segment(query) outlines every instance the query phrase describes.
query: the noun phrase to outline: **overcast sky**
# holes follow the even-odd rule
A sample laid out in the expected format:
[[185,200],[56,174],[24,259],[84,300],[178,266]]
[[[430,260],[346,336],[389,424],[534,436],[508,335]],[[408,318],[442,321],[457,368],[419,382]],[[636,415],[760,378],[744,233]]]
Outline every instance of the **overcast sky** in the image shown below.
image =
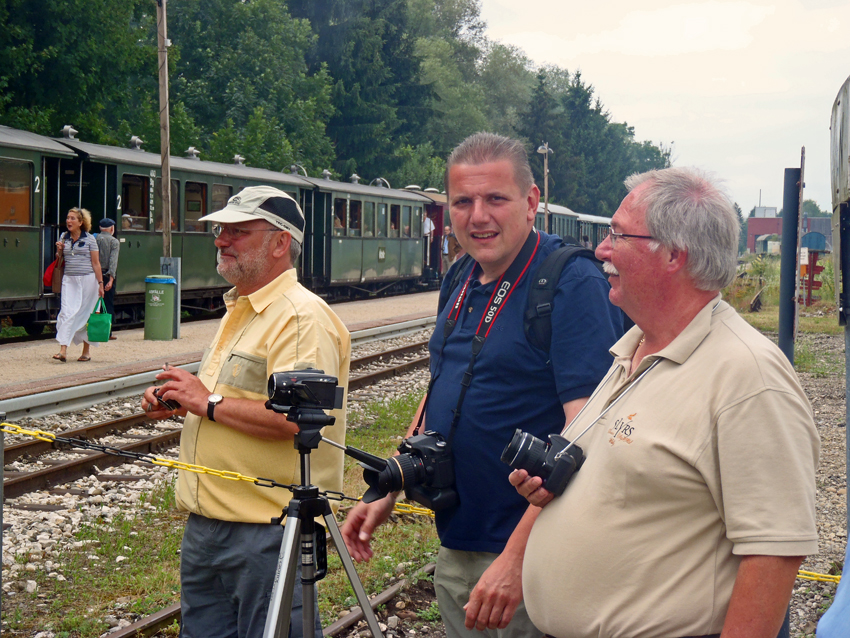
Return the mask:
[[633,125],[637,139],[672,145],[675,165],[695,165],[714,172],[725,180],[728,191],[746,213],[759,202],[760,188],[762,205],[781,207],[785,167],[799,167],[801,146],[806,148],[805,197],[816,201],[822,209],[831,210],[829,175],[829,118],[836,95],[850,73],[850,0],[809,0],[674,2],[667,0],[598,0],[594,3],[554,0],[482,0],[482,17],[487,21],[489,38],[519,46],[537,64],[553,63],[572,71],[581,70],[585,81],[591,83],[614,120]]

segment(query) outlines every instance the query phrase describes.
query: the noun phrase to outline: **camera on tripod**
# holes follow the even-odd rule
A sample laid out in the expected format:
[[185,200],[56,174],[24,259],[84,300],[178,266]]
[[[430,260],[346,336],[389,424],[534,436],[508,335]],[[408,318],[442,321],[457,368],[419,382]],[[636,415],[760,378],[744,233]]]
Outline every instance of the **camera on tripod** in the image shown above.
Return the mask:
[[550,434],[548,444],[528,433],[518,429],[502,453],[501,460],[514,469],[525,469],[529,475],[544,478],[543,488],[559,497],[564,491],[572,477],[581,467],[585,459],[583,452],[577,445],[571,445],[567,439],[559,435]]
[[342,408],[345,389],[337,384],[337,378],[315,369],[305,369],[292,371],[271,373],[268,383],[269,404],[274,411],[284,413],[292,407],[316,410],[330,410]]

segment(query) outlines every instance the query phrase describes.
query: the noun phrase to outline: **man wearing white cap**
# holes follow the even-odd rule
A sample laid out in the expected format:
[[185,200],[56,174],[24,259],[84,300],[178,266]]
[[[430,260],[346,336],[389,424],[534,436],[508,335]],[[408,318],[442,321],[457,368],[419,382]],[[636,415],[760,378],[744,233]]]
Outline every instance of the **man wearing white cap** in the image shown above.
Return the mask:
[[[265,408],[267,381],[272,372],[315,367],[339,378],[339,385],[347,386],[350,354],[350,336],[344,325],[323,301],[298,283],[294,266],[301,252],[305,221],[299,205],[287,194],[273,187],[248,187],[230,199],[226,207],[199,220],[213,222],[219,274],[235,287],[223,296],[228,310],[196,376],[180,369],[168,368],[156,378],[167,381],[159,390],[161,399],[178,401],[182,407],[172,412],[160,404],[152,387],[146,391],[141,405],[154,420],[185,414],[179,461],[290,484],[300,482],[298,455],[291,440],[299,428],[284,417]],[[262,636],[284,528],[269,521],[279,516],[291,497],[289,490],[260,487],[246,481],[231,481],[210,475],[179,471],[176,495],[178,507],[190,513],[181,548],[182,638],[253,637]],[[311,482],[323,490],[341,490],[343,462],[341,450],[322,444],[311,455]],[[344,444],[345,434],[345,408],[332,412],[337,422],[322,431],[325,437]],[[294,587],[291,635],[302,636],[300,585]],[[317,618],[315,637],[323,635]]]

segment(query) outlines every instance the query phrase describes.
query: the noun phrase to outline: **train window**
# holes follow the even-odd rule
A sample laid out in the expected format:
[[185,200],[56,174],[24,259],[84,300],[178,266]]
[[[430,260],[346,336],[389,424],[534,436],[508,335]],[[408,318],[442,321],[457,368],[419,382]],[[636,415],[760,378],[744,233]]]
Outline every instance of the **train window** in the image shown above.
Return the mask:
[[363,225],[363,237],[370,237],[374,235],[375,221],[375,202],[364,202]]
[[389,237],[399,237],[399,228],[401,213],[401,209],[400,205],[390,205],[390,222]]
[[402,237],[411,237],[411,206],[402,206]]
[[205,232],[207,223],[198,221],[201,217],[205,216],[207,211],[207,185],[202,183],[190,182],[186,181],[185,189],[184,227],[187,232]]
[[[412,237],[422,237],[422,207],[415,207],[413,211],[412,226]],[[433,223],[432,226],[433,229]]]
[[334,200],[334,217],[333,221],[334,229],[333,234],[337,236],[343,236],[345,233],[346,222],[347,200],[339,198]]
[[0,160],[0,224],[7,225],[32,225],[31,196],[31,186],[33,182],[33,165],[28,162],[9,160]]
[[[179,230],[179,213],[180,209],[179,202],[179,181],[173,179],[171,182],[170,202],[171,218],[171,227],[172,231]],[[156,177],[156,185],[154,207],[154,229],[158,232],[163,230],[163,218],[162,189],[162,177]]]
[[381,237],[387,236],[387,205],[382,203],[383,204],[378,204],[376,236]]
[[351,236],[356,237],[361,235],[361,229],[362,201],[352,200],[349,203],[349,216],[348,235]]
[[136,175],[124,174],[122,178],[122,230],[149,230],[150,224],[150,207],[155,197],[151,189],[152,185],[149,177]]
[[216,212],[221,210],[226,207],[228,201],[233,193],[233,187],[229,185],[219,184],[213,184],[212,197],[212,212]]

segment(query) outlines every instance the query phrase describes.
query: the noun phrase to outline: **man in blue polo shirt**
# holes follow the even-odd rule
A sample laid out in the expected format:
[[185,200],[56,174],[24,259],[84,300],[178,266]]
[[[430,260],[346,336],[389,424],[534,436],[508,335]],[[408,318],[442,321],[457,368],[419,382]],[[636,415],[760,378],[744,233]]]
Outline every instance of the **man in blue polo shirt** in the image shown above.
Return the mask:
[[[454,231],[462,247],[472,256],[441,314],[430,342],[432,386],[419,411],[425,410],[423,429],[439,431],[451,443],[459,504],[435,513],[441,543],[434,583],[448,637],[475,635],[473,628],[501,638],[543,635],[530,623],[522,601],[521,576],[523,555],[529,531],[539,511],[519,496],[507,480],[511,469],[499,458],[518,427],[545,440],[550,433],[558,433],[578,412],[612,363],[608,348],[622,335],[622,314],[608,302],[609,285],[594,264],[583,258],[574,259],[563,269],[553,302],[552,339],[548,352],[531,345],[524,335],[523,320],[529,286],[540,263],[560,245],[560,238],[533,230],[539,195],[521,142],[482,132],[467,138],[448,158],[445,181]],[[398,494],[370,503],[360,503],[349,513],[342,532],[354,560],[371,558],[370,540],[373,530],[388,518]],[[476,356],[465,394],[461,382],[470,369],[473,337],[485,340]],[[445,278],[443,286],[451,286],[453,272]],[[407,436],[417,428],[419,412]]]

